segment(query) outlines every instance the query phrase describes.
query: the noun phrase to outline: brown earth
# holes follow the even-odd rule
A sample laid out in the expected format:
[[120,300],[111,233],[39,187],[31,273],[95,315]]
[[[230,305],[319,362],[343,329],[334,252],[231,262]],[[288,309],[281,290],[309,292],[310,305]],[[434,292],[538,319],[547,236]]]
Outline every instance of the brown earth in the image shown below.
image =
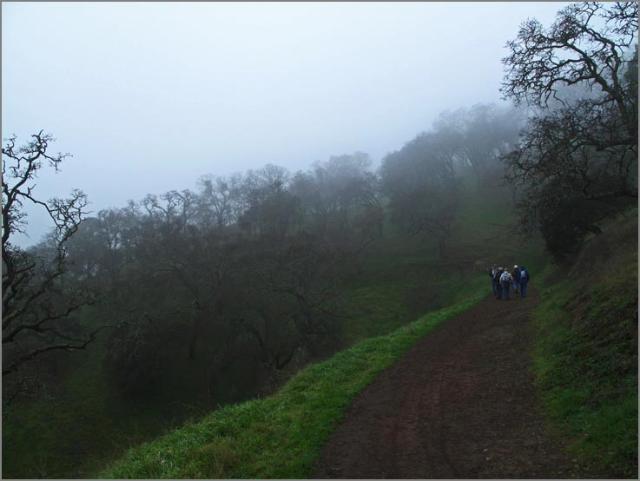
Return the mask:
[[421,340],[398,362],[386,370],[356,398],[346,413],[344,420],[331,437],[315,467],[314,478],[571,478],[588,476],[580,466],[568,456],[562,442],[548,432],[534,389],[531,358],[532,334],[529,319],[538,294],[532,289],[529,298],[498,301],[490,297],[460,316],[444,323]]

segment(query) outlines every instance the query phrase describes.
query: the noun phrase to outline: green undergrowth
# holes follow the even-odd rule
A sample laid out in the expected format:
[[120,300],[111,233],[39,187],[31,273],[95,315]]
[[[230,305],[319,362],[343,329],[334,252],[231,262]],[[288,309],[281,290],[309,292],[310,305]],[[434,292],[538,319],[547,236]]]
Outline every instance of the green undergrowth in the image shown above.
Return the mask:
[[480,189],[472,179],[465,179],[465,188],[460,191],[460,204],[447,247],[447,256],[442,258],[438,249],[438,244],[431,234],[409,236],[392,225],[386,226],[386,235],[372,246],[364,259],[359,282],[344,287],[347,304],[347,313],[342,335],[346,346],[366,338],[386,334],[427,312],[456,303],[482,287],[490,289],[489,282],[484,274],[491,263],[510,265],[517,263],[528,265],[532,271],[546,259],[539,239],[525,241],[514,232],[516,221],[515,212],[511,203],[505,203],[505,191],[498,187],[488,191],[486,186]]
[[346,345],[371,337],[387,334],[411,321],[423,313],[462,301],[474,293],[486,289],[488,284],[480,273],[474,275],[471,271],[463,276],[447,276],[437,280],[437,273],[426,264],[422,272],[417,266],[421,261],[416,260],[414,265],[399,265],[405,268],[404,279],[399,275],[392,281],[384,279],[377,283],[371,282],[365,285],[353,287],[349,291],[349,321],[344,325],[343,338]]
[[137,445],[160,431],[156,415],[147,404],[134,412],[125,411],[110,396],[109,387],[104,376],[98,374],[102,360],[99,348],[75,353],[81,360],[81,366],[66,379],[64,388],[54,396],[48,396],[20,406],[5,406],[3,412],[3,437],[2,468],[4,477],[15,478],[85,478],[103,468],[105,459],[112,459],[122,453],[124,447]]
[[548,270],[546,277],[547,287],[542,290],[542,301],[535,313],[536,343],[534,354],[534,364],[538,385],[551,422],[569,441],[569,450],[596,477],[637,478],[638,433],[637,332],[637,216],[611,224],[605,233],[587,243],[581,256],[567,275],[561,275],[559,270]]
[[483,290],[454,305],[429,314],[384,336],[367,339],[323,362],[309,366],[297,374],[273,396],[228,406],[213,412],[199,422],[189,424],[154,441],[129,450],[124,457],[99,476],[111,478],[301,478],[308,477],[324,443],[341,419],[345,410],[355,396],[383,370],[400,358],[415,342],[442,322],[467,310],[486,296]]

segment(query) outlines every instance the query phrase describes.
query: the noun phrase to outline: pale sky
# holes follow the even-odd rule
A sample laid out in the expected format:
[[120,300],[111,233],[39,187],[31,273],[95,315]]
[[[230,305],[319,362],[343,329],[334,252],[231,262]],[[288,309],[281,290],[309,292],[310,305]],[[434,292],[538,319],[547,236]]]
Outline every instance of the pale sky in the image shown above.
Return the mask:
[[[42,172],[37,189],[41,198],[67,195],[74,186],[87,192],[93,212],[173,189],[195,188],[197,179],[206,173],[224,175],[274,163],[293,170],[310,168],[312,162],[355,151],[368,152],[376,162],[430,126],[440,112],[498,100],[503,68],[500,59],[506,55],[505,43],[516,36],[519,23],[532,16],[549,25],[565,3],[287,3],[44,3],[2,2],[2,137],[16,133],[19,144],[41,128],[58,138],[51,150],[73,153],[57,175]],[[30,239],[21,239],[23,245],[35,243],[50,226],[42,215],[31,214]]]

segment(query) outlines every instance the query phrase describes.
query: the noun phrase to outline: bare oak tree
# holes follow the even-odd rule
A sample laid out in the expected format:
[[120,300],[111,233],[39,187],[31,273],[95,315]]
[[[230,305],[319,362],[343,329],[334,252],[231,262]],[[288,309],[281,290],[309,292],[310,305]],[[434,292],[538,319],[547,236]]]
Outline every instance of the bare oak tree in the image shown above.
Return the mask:
[[520,194],[523,227],[529,230],[540,228],[550,250],[558,259],[570,254],[585,233],[598,231],[597,224],[601,219],[637,200],[637,52],[638,6],[636,2],[601,3],[585,2],[570,5],[559,12],[555,23],[547,30],[534,18],[523,23],[516,39],[507,43],[510,54],[503,59],[505,74],[502,91],[506,98],[532,106],[534,110],[517,148],[505,156],[507,179],[515,185]]
[[627,68],[629,48],[637,41],[638,19],[638,2],[617,2],[609,5],[596,2],[585,2],[571,5],[560,11],[556,22],[547,31],[536,19],[531,19],[522,24],[517,39],[506,43],[511,54],[502,60],[506,67],[506,73],[502,91],[505,96],[513,99],[518,103],[524,101],[539,107],[548,107],[551,99],[565,103],[560,93],[563,86],[586,85],[590,88],[599,88],[602,94],[592,99],[593,105],[613,104],[623,120],[630,142],[637,142],[637,123],[636,92],[630,92],[623,79]]
[[[23,363],[49,351],[84,349],[94,338],[97,331],[84,335],[77,326],[71,327],[68,320],[72,313],[88,302],[87,294],[75,288],[63,288],[67,242],[76,231],[83,218],[87,204],[86,194],[79,190],[74,190],[68,198],[54,198],[47,202],[38,199],[35,193],[37,173],[46,163],[57,171],[60,164],[68,154],[51,155],[48,151],[52,137],[40,131],[24,146],[16,147],[16,137],[11,137],[2,148],[2,291],[2,308],[3,375],[17,370]],[[30,203],[44,209],[55,227],[41,256],[24,250],[12,241],[16,233],[24,233],[27,215],[24,208]]]

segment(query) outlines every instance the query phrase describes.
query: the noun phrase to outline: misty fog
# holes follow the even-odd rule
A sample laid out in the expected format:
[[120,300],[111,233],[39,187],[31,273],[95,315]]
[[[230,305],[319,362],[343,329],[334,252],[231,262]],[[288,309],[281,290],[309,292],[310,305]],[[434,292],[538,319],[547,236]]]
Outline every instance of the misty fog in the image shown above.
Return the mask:
[[[273,163],[293,171],[309,168],[314,161],[325,161],[331,156],[361,151],[369,154],[377,167],[382,157],[429,127],[441,112],[481,103],[498,102],[505,42],[514,36],[522,19],[532,16],[547,24],[564,4],[554,3],[232,3],[11,3],[2,4],[2,138],[17,134],[19,144],[41,128],[56,137],[51,150],[71,153],[58,174],[43,168],[37,188],[42,199],[66,195],[74,187],[86,191],[92,212],[124,205],[128,199],[139,200],[147,194],[194,187],[201,175],[225,175]],[[44,212],[29,209],[28,237],[16,238],[21,245],[33,245],[51,227]]]
[[7,478],[183,479],[468,478],[633,478],[637,473],[638,2],[515,3],[40,3],[2,3],[2,475]]

